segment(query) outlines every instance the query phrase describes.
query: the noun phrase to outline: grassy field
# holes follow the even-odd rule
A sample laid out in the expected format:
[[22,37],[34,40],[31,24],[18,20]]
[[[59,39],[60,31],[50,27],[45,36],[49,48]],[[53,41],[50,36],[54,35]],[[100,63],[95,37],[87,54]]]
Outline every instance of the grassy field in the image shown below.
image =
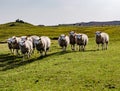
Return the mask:
[[[49,27],[41,27],[33,26],[28,24],[26,25],[22,24],[10,27],[9,24],[1,25],[0,26],[0,41],[5,41],[5,39],[14,35],[19,35],[17,36],[26,35],[30,35],[34,34],[41,35],[46,35],[51,37],[52,38],[57,37],[62,33],[68,34],[69,31],[74,30],[77,32],[82,32],[88,34],[89,38],[89,42],[86,48],[86,52],[72,51],[71,52],[70,45],[68,47],[66,52],[62,52],[62,50],[58,45],[57,40],[52,40],[52,44],[47,56],[42,58],[39,57],[39,53],[35,52],[36,53],[32,55],[30,59],[26,59],[26,61],[22,61],[22,57],[21,56],[17,56],[10,54],[10,52],[7,47],[7,44],[0,44],[0,91],[120,91],[120,45],[120,36],[119,38],[120,30],[120,26],[115,26],[93,27],[75,27],[71,26]],[[97,47],[95,43],[94,37],[94,33],[96,30],[100,30],[109,33],[110,37],[110,41],[109,45],[108,50],[102,51],[103,50],[96,51]],[[26,29],[30,31],[27,33]]]

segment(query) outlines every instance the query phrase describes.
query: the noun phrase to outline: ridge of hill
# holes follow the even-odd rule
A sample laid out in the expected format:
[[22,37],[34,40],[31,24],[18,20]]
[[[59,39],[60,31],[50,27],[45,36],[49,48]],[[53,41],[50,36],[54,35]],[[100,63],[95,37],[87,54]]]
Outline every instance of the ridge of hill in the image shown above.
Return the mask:
[[83,22],[79,23],[67,24],[60,24],[58,25],[71,26],[71,25],[74,26],[101,26],[114,25],[120,25],[120,21],[111,21],[101,22],[93,21],[91,22]]

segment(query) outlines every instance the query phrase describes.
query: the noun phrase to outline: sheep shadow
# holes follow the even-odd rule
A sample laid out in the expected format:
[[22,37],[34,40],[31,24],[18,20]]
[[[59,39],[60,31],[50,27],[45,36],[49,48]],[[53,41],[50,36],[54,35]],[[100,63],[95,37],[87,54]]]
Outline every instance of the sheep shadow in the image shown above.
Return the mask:
[[45,56],[41,56],[36,59],[38,60],[39,58],[39,60],[52,56],[56,56],[63,55],[73,52],[71,51],[58,51],[56,52],[50,53]]
[[67,53],[70,53],[70,51],[62,52],[63,51],[59,52],[56,52],[47,54],[47,55],[42,57],[40,56],[39,56],[35,58],[26,59],[25,61],[22,61],[22,56],[16,56],[9,53],[8,54],[4,54],[0,55],[0,71],[4,71],[16,68],[23,65],[29,64],[36,61],[40,61],[45,58],[50,57],[54,55],[57,55],[55,56],[59,55],[63,55]]
[[[0,71],[6,71],[7,70],[16,68],[23,65],[29,64],[36,61],[43,61],[41,60],[52,56],[56,56],[63,55],[76,52],[81,52],[83,51],[76,51],[68,50],[66,51],[59,51],[51,53],[49,53],[45,56],[40,57],[42,56],[40,56],[28,59],[27,59],[24,61],[22,61],[22,56],[16,56],[9,53],[8,54],[4,54],[0,55]],[[98,50],[96,50],[85,50],[84,52],[94,52]]]

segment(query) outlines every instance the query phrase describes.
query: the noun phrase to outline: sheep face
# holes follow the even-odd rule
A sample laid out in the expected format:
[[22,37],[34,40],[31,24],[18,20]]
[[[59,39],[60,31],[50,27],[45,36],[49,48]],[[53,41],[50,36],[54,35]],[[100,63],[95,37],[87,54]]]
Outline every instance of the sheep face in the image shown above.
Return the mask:
[[22,36],[21,39],[21,41],[26,41],[27,40],[27,36]]
[[36,38],[34,42],[34,43],[38,45],[39,44],[41,44],[41,38],[39,37],[40,38]]
[[96,34],[96,37],[100,37],[101,36],[101,32],[99,31],[98,31],[94,34]]
[[78,39],[81,39],[82,37],[82,35],[76,35],[77,40]]
[[25,41],[20,41],[19,45],[22,47],[25,46]]
[[14,35],[11,39],[11,41],[13,44],[16,43],[16,37]]
[[11,44],[12,42],[12,38],[9,38],[7,41],[8,44]]
[[72,30],[69,34],[71,35],[69,36],[74,36],[75,34],[74,30],[73,32]]
[[66,36],[65,35],[61,35],[60,38],[61,41],[65,41],[66,39],[65,38]]

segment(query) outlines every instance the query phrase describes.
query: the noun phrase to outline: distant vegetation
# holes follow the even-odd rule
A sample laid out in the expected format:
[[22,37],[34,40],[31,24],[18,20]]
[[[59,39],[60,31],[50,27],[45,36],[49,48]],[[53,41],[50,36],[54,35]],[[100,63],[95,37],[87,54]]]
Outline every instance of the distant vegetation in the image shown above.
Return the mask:
[[16,20],[16,22],[12,22],[4,24],[1,24],[0,27],[0,42],[2,41],[6,41],[6,39],[15,35],[15,36],[30,35],[36,35],[40,36],[44,35],[48,36],[52,39],[57,39],[60,34],[64,34],[68,35],[68,33],[72,30],[78,33],[84,33],[88,35],[88,37],[94,37],[94,35],[95,31],[99,31],[97,30],[106,32],[111,35],[115,38],[115,37],[120,35],[120,26],[71,26],[73,25],[69,26],[37,26],[27,23],[23,21],[25,23],[21,23],[21,20]]
[[94,21],[92,22],[83,22],[79,23],[67,24],[60,24],[58,25],[71,26],[71,25],[74,26],[109,26],[113,25],[111,26],[120,25],[120,21],[114,21],[102,22],[98,22]]

